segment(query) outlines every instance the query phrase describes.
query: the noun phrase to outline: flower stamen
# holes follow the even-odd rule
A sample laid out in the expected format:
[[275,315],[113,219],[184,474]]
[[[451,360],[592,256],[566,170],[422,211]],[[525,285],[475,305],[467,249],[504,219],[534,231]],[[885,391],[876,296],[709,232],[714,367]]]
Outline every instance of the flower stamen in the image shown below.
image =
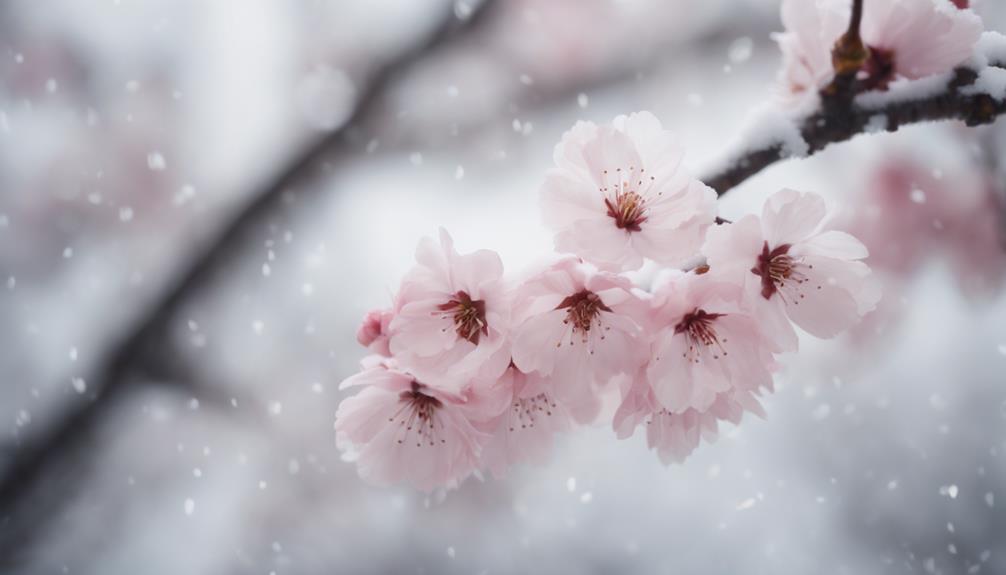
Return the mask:
[[690,313],[684,316],[674,329],[674,334],[684,334],[688,347],[682,356],[691,363],[700,363],[701,353],[705,348],[715,348],[712,353],[713,360],[729,355],[723,344],[728,343],[726,338],[720,339],[716,332],[714,324],[717,319],[727,314],[709,313],[701,309],[696,309]]
[[512,411],[508,429],[512,432],[518,429],[527,429],[535,427],[536,422],[541,416],[550,417],[556,408],[556,403],[549,398],[544,392],[535,396],[528,398],[515,399],[512,405]]
[[[762,285],[761,294],[767,300],[777,293],[784,301],[798,305],[800,300],[806,297],[803,291],[803,285],[810,280],[801,268],[813,269],[813,265],[806,265],[801,261],[789,254],[791,244],[783,244],[773,249],[769,248],[768,242],[764,242],[762,252],[758,257],[756,266],[750,270],[753,274],[760,276]],[[816,287],[821,290],[821,285]]]
[[399,393],[399,399],[402,405],[394,415],[389,418],[389,422],[397,422],[403,434],[396,440],[398,444],[403,444],[414,431],[415,434],[416,448],[425,445],[434,446],[438,443],[445,444],[446,440],[438,436],[437,429],[437,411],[444,405],[441,401],[422,392],[424,385],[414,380],[409,390]]
[[645,193],[644,188],[654,181],[654,177],[650,176],[648,181],[644,175],[645,169],[640,168],[637,175],[635,166],[630,166],[627,171],[620,168],[616,169],[616,180],[610,188],[607,184],[608,169],[602,172],[602,181],[606,183],[600,188],[607,211],[607,215],[615,220],[615,224],[618,229],[636,232],[641,231],[641,225],[648,219]]
[[488,325],[486,319],[486,309],[484,300],[472,300],[468,293],[464,291],[458,291],[451,300],[438,306],[438,310],[445,312],[443,317],[452,319],[458,337],[467,341],[478,346],[481,335],[488,335]]
[[[613,312],[604,303],[598,295],[585,289],[563,299],[555,309],[567,309],[566,319],[562,320],[564,324],[571,326],[569,344],[573,346],[575,333],[580,333],[582,343],[588,343],[592,328],[601,329],[601,312]],[[601,341],[605,338],[604,332],[611,328],[605,327],[600,336]],[[559,341],[557,347],[562,346],[562,341]]]

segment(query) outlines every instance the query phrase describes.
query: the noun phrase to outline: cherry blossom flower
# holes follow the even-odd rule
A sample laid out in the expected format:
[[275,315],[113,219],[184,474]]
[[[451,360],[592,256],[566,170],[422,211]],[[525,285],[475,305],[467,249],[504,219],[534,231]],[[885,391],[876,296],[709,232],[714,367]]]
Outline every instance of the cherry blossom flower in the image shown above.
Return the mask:
[[719,394],[738,391],[754,392],[772,388],[771,370],[775,367],[773,353],[776,349],[757,323],[741,306],[741,285],[720,281],[713,276],[682,273],[670,277],[656,288],[653,299],[654,321],[659,327],[652,345],[652,356],[646,369],[646,377],[657,401],[668,413],[681,414],[691,409],[701,412],[709,411]]
[[451,385],[456,392],[474,378],[494,380],[507,368],[510,358],[506,335],[509,321],[509,304],[502,279],[503,269],[501,260],[495,252],[484,250],[462,255],[455,250],[451,237],[442,229],[439,243],[431,238],[424,238],[415,252],[418,265],[405,276],[396,300],[399,309],[389,324],[391,352],[404,368],[424,381],[436,381],[440,387]]
[[481,454],[483,467],[488,469],[497,477],[502,477],[509,466],[520,463],[543,463],[551,452],[554,434],[571,429],[571,417],[564,406],[559,403],[551,392],[549,380],[535,373],[525,374],[512,364],[496,384],[504,390],[505,396],[510,399],[509,404],[502,414],[495,419],[492,428],[492,437]]
[[701,244],[705,229],[714,221],[716,193],[689,175],[681,165],[683,152],[657,118],[647,111],[619,117],[610,124],[599,126],[589,122],[579,122],[563,136],[554,153],[556,167],[547,176],[541,192],[541,207],[546,225],[555,232],[555,244],[558,251],[575,254],[603,269],[622,270],[638,269],[647,258],[666,265],[676,265],[692,257]]
[[[981,19],[970,10],[960,8],[947,0],[871,0],[865,3],[860,33],[871,53],[861,75],[864,86],[869,89],[885,89],[890,82],[898,78],[915,79],[948,71],[969,58],[983,30]],[[790,93],[815,93],[829,83],[834,75],[831,58],[832,47],[848,26],[850,2],[843,0],[784,0],[782,4],[782,19],[786,32],[775,35],[783,54],[782,80]]]
[[357,332],[357,342],[373,352],[386,357],[391,355],[389,344],[389,325],[394,314],[391,309],[385,310],[372,310],[366,314]]
[[724,421],[739,424],[745,411],[754,413],[760,417],[765,417],[762,407],[753,393],[749,391],[739,390],[717,394],[707,409],[703,410],[689,408],[680,413],[670,412],[657,401],[653,390],[644,378],[638,378],[625,396],[614,417],[613,425],[619,439],[629,438],[641,424],[645,427],[648,448],[655,449],[661,462],[665,464],[682,463],[699,445],[702,440],[711,443],[717,439],[719,422]]
[[569,408],[577,421],[586,422],[595,417],[601,404],[595,390],[605,385],[618,373],[634,373],[646,358],[646,341],[643,337],[641,326],[646,307],[627,279],[610,273],[599,271],[575,258],[566,258],[556,263],[518,287],[515,297],[515,326],[512,336],[513,361],[520,370],[550,377],[556,398]]
[[834,76],[831,54],[834,44],[848,26],[848,3],[843,0],[783,0],[781,10],[782,22],[786,32],[774,34],[774,38],[781,48],[783,62],[780,77],[786,94],[814,93],[828,84]]
[[386,485],[403,482],[426,491],[442,486],[454,486],[478,468],[481,448],[490,437],[478,428],[490,418],[485,411],[470,406],[497,403],[492,401],[473,401],[471,396],[478,388],[468,387],[461,395],[422,383],[412,375],[398,369],[393,362],[381,361],[344,381],[339,388],[364,386],[360,392],[342,401],[337,411],[335,425],[338,445],[354,455],[361,478],[377,484]]
[[738,279],[746,288],[760,324],[784,351],[796,350],[797,338],[790,321],[816,337],[829,338],[849,328],[875,307],[880,297],[879,285],[871,275],[870,269],[861,260],[869,254],[861,242],[845,232],[821,229],[827,211],[822,197],[813,194],[784,190],[773,195],[766,201],[761,219],[751,214],[732,224],[720,226],[710,232],[703,250],[713,272]]

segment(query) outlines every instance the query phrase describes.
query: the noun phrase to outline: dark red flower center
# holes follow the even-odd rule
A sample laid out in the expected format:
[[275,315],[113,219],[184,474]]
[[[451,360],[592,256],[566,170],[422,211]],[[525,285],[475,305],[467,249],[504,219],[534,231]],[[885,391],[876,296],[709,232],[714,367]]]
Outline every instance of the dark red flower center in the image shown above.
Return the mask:
[[445,313],[445,315],[452,318],[456,332],[459,338],[469,341],[473,344],[478,345],[481,335],[488,335],[488,325],[486,321],[486,309],[484,300],[472,300],[468,293],[464,291],[457,291],[451,300],[438,306],[439,310]]
[[[766,299],[770,299],[786,281],[792,277],[794,272],[794,260],[788,255],[790,244],[784,244],[770,250],[768,243],[764,241],[762,253],[758,257],[756,266],[751,268],[751,272],[760,276],[762,285],[761,294]],[[798,283],[802,282],[802,278],[795,278]]]
[[684,334],[688,343],[688,348],[683,355],[690,363],[699,363],[701,355],[701,348],[711,347],[715,346],[719,351],[713,350],[713,358],[717,359],[728,354],[723,345],[728,340],[719,338],[715,329],[715,321],[727,314],[711,313],[697,307],[681,319],[674,329],[674,334]]
[[607,208],[607,215],[615,220],[616,227],[630,231],[641,231],[641,224],[646,221],[645,208],[645,199],[635,192],[629,191],[624,193],[620,192],[616,194],[614,202],[606,197],[604,201]]
[[574,332],[579,331],[586,336],[602,311],[611,312],[610,308],[606,306],[598,295],[585,289],[563,299],[555,309],[567,309],[567,315],[564,323],[572,325]]
[[861,86],[864,90],[887,90],[889,83],[895,78],[896,68],[894,51],[881,48],[869,46],[869,56],[863,67],[860,80]]
[[641,225],[647,220],[646,209],[646,198],[642,195],[645,187],[649,187],[654,181],[654,176],[645,176],[645,169],[641,167],[638,171],[631,165],[627,171],[620,168],[615,169],[615,178],[613,182],[608,181],[610,174],[608,170],[603,171],[601,179],[605,184],[600,187],[607,210],[607,215],[615,220],[616,228],[636,232],[641,231]]
[[685,333],[704,344],[709,345],[713,343],[716,338],[712,327],[713,321],[726,314],[714,313],[710,313],[698,308],[684,316],[680,322],[675,327],[675,334]]
[[438,442],[444,445],[445,439],[438,437],[435,418],[436,412],[444,405],[441,401],[434,397],[423,393],[424,385],[413,380],[409,390],[403,391],[399,394],[399,399],[402,405],[395,415],[389,418],[389,422],[393,423],[397,420],[404,433],[396,441],[402,445],[414,431],[417,448],[423,445],[435,446]]

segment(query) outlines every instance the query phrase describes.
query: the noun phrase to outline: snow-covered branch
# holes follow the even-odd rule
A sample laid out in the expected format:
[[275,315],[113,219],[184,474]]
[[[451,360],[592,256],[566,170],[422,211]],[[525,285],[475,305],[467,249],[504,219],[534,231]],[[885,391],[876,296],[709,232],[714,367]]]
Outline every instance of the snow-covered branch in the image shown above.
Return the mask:
[[964,122],[968,126],[987,124],[1006,113],[1006,37],[995,33],[986,33],[972,61],[948,73],[915,80],[899,80],[892,82],[887,90],[862,93],[841,105],[831,100],[827,105],[820,105],[808,114],[788,115],[775,105],[759,110],[752,125],[744,132],[736,149],[720,167],[703,179],[721,195],[772,164],[785,159],[813,154],[833,144],[848,140],[859,134],[883,131],[893,132],[906,125],[927,122],[952,120]]

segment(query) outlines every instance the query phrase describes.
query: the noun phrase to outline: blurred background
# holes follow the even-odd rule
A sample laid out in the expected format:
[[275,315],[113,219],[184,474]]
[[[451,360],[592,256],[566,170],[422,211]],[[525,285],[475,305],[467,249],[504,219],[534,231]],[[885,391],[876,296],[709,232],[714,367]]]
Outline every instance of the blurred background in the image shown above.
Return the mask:
[[[550,251],[552,239],[539,223],[536,194],[556,141],[578,118],[606,122],[619,113],[651,109],[689,148],[687,163],[699,176],[725,153],[751,110],[772,96],[779,55],[769,35],[780,28],[777,0],[457,0],[50,0],[0,1],[0,572],[21,574],[610,573],[1006,573],[1006,317],[1003,194],[1006,123],[973,130],[945,123],[862,137],[808,159],[779,163],[724,197],[721,213],[730,220],[758,209],[766,196],[784,186],[820,192],[841,212],[840,224],[863,237],[885,286],[884,304],[853,333],[839,341],[803,341],[801,354],[784,358],[767,420],[748,419],[680,466],[663,467],[640,436],[618,442],[608,428],[583,429],[561,439],[550,464],[433,495],[367,486],[336,450],[332,426],[341,382],[365,354],[355,341],[356,324],[368,309],[386,305],[420,238],[446,226],[462,249],[495,248],[513,273]],[[1006,30],[1006,5],[974,1],[989,29]]]

